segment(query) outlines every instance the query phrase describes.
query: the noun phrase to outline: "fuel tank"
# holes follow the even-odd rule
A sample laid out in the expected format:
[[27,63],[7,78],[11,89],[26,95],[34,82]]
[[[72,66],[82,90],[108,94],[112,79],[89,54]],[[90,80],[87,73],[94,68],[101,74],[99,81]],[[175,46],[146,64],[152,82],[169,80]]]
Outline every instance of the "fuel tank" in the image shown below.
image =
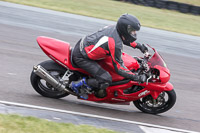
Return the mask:
[[[103,68],[110,73],[112,77],[112,81],[119,81],[124,79],[125,78],[117,74],[113,65],[113,63],[111,57],[107,57],[106,59],[99,61],[98,62],[102,67]],[[122,59],[124,63],[124,67],[125,66],[130,70],[137,70],[140,66],[136,59],[129,55],[125,53],[122,53]]]

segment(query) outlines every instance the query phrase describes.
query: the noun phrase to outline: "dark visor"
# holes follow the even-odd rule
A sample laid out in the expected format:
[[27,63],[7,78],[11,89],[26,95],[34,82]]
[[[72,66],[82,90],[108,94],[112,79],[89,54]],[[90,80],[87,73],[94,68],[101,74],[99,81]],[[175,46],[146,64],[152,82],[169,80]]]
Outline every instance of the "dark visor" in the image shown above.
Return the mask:
[[132,31],[137,31],[130,25],[128,25],[127,28],[128,33],[133,37],[136,37],[136,34],[132,34]]

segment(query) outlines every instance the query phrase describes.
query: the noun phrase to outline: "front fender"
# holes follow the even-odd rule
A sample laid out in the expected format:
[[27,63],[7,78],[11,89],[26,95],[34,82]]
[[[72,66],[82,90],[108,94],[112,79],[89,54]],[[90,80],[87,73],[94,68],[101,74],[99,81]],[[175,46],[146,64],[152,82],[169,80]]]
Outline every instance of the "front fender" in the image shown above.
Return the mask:
[[170,83],[168,82],[163,84],[157,83],[148,83],[148,85],[145,84],[147,83],[144,83],[140,86],[143,86],[147,89],[151,91],[151,90],[154,91],[171,91],[173,89],[173,85]]
[[157,84],[153,84],[155,85],[151,84],[152,85],[148,86],[149,89],[147,90],[150,90],[151,95],[154,99],[158,99],[157,98],[161,92],[166,91],[171,91],[173,89],[173,85],[171,83],[167,82],[167,83],[161,85]]
[[173,89],[173,85],[169,82],[167,82],[166,85],[165,89],[163,90],[167,91],[171,91]]

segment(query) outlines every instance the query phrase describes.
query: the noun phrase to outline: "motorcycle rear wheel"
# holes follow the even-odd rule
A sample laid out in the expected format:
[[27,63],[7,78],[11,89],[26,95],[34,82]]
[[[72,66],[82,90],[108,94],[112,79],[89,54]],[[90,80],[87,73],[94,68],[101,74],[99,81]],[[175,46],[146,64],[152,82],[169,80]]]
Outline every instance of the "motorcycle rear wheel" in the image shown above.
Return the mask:
[[[136,101],[133,101],[134,105],[141,111],[145,113],[153,114],[157,114],[162,113],[167,111],[173,107],[176,101],[176,94],[174,90],[170,90],[172,91],[166,91],[161,93],[155,101],[151,95],[149,95]],[[168,94],[167,95],[167,96],[164,95]]]
[[[56,99],[64,97],[69,95],[68,93],[64,91],[60,91],[52,87],[49,83],[42,79],[32,71],[30,78],[31,83],[35,91],[39,93],[41,95],[45,97],[54,98]],[[44,68],[52,75],[57,78],[61,78],[64,74],[66,70],[66,69],[59,65],[53,61],[51,60],[47,60],[49,61],[45,61],[39,64],[40,65]]]

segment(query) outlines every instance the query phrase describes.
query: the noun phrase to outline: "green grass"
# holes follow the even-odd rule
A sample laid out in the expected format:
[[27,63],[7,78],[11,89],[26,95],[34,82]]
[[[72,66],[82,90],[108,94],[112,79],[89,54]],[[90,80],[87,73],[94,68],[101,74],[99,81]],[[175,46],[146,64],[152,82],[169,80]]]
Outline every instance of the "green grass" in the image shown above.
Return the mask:
[[145,26],[154,28],[167,30],[176,32],[183,33],[200,36],[200,16],[198,16],[187,14],[179,13],[179,12],[162,9],[158,9],[150,7],[146,7],[132,4],[119,1],[111,0],[2,0],[5,1],[12,2],[22,4],[44,8],[60,11],[83,15],[99,18],[105,19],[112,20],[116,21],[119,17],[122,14],[127,13],[132,14],[138,17],[141,22],[142,26]]
[[40,119],[32,117],[24,117],[17,115],[6,115],[0,114],[0,133],[116,133],[116,132],[106,129],[99,129],[91,126],[83,125],[78,125],[62,123],[58,123]]

